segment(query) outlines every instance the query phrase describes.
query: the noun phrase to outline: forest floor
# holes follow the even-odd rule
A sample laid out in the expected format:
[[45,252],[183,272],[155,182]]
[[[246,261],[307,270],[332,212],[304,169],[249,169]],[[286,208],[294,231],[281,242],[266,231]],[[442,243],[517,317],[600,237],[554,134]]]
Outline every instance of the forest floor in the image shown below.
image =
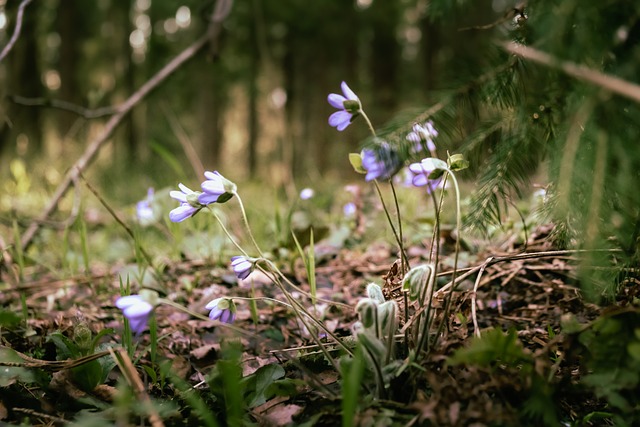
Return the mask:
[[[509,241],[479,253],[466,252],[460,258],[458,276],[465,276],[452,296],[450,313],[438,344],[424,361],[420,380],[398,376],[390,385],[388,398],[363,402],[354,420],[360,425],[437,425],[450,426],[520,425],[524,411],[545,412],[531,401],[538,376],[522,375],[522,366],[507,363],[453,364],[449,359],[457,349],[468,347],[476,333],[487,334],[493,328],[514,332],[517,347],[533,361],[532,371],[549,380],[545,387],[556,406],[551,411],[567,425],[600,425],[585,421],[587,414],[597,414],[605,405],[591,392],[573,387],[584,373],[573,334],[562,333],[568,324],[589,324],[601,314],[602,308],[585,301],[576,285],[576,255],[567,251],[555,251],[546,238],[550,227],[541,227],[530,236],[527,247]],[[285,367],[286,377],[298,380],[287,392],[272,393],[247,405],[248,418],[258,425],[335,425],[341,424],[340,375],[314,353],[313,341],[286,307],[259,301],[253,314],[249,302],[239,302],[235,325],[243,334],[192,317],[169,306],[157,307],[157,354],[151,354],[148,331],[139,338],[135,362],[142,385],[136,399],[181,401],[176,411],[148,421],[153,425],[195,425],[176,388],[153,378],[152,359],[171,362],[172,373],[198,390],[206,389],[205,379],[222,355],[221,342],[235,338],[242,344],[241,364],[244,377],[271,363]],[[0,299],[5,307],[20,301],[30,310],[25,328],[4,328],[1,345],[31,357],[25,365],[46,372],[49,385],[23,384],[19,375],[11,380],[3,376],[0,391],[0,422],[40,425],[63,425],[84,413],[107,411],[117,397],[117,383],[123,372],[114,368],[103,385],[90,392],[80,390],[56,361],[56,345],[47,337],[57,331],[71,338],[78,321],[87,321],[94,334],[108,327],[115,330],[101,340],[115,347],[121,342],[122,314],[114,305],[120,286],[117,271],[104,271],[62,280],[32,270],[19,286],[3,288]],[[340,249],[319,259],[316,268],[318,297],[353,305],[364,296],[369,281],[384,282],[386,296],[395,297],[399,278],[394,266],[396,260],[389,245],[376,244],[363,251]],[[167,291],[166,298],[206,315],[204,305],[214,297],[227,296],[283,298],[276,287],[258,271],[240,284],[230,270],[190,260],[166,266],[159,281]],[[355,310],[319,304],[318,310],[328,328],[341,337],[348,336],[356,319]],[[443,236],[440,287],[451,280],[453,244],[449,236]],[[305,267],[299,261],[284,272],[303,288],[307,287]],[[408,248],[411,266],[425,262],[429,252],[423,247]],[[439,317],[450,294],[446,287],[437,291],[434,302]],[[623,295],[617,305],[618,310],[637,295]],[[398,297],[401,314],[406,308]]]

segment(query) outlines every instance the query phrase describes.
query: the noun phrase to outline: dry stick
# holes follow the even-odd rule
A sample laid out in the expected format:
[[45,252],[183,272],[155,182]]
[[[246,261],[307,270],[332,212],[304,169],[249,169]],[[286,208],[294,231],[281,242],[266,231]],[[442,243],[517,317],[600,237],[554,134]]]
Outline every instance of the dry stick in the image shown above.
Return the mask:
[[174,134],[180,143],[194,171],[198,177],[202,177],[204,175],[205,169],[188,135],[180,123],[176,115],[171,108],[165,101],[160,104],[161,109],[167,120]]
[[475,335],[480,339],[481,335],[478,324],[476,310],[477,291],[481,278],[486,268],[493,259],[493,257],[489,257],[482,265],[478,273],[471,296],[471,303],[472,319],[474,327],[474,331]]
[[125,348],[119,348],[117,353],[110,347],[109,352],[129,384],[132,388],[137,398],[147,411],[149,421],[153,427],[164,427],[164,424],[152,403],[150,398],[145,389],[144,385],[137,372]]
[[108,139],[126,115],[146,96],[203,48],[211,39],[212,43],[219,33],[219,28],[229,9],[220,12],[224,5],[230,3],[230,0],[220,1],[216,2],[216,7],[208,33],[198,38],[195,42],[180,53],[142,86],[123,103],[117,113],[112,116],[105,124],[102,134],[92,141],[83,154],[69,170],[65,177],[56,190],[51,200],[44,210],[41,216],[28,227],[23,236],[21,243],[23,251],[27,249],[40,227],[40,223],[48,218],[56,209],[59,202],[65,194],[72,182],[85,170],[95,157],[102,146]]
[[[80,176],[84,182],[87,187],[94,195],[103,206],[115,220],[127,233],[132,240],[134,247],[136,244],[136,237],[131,229],[117,214],[109,205],[93,186],[88,182],[84,176],[80,172]],[[141,245],[138,245],[138,248],[148,264],[150,268],[154,268],[153,260],[151,257]]]
[[24,10],[28,4],[32,2],[32,0],[23,0],[19,6],[18,11],[16,17],[16,24],[11,38],[0,54],[0,62],[6,57],[11,50],[15,44],[20,34],[23,18]]
[[605,74],[582,65],[567,61],[563,61],[537,49],[513,42],[502,44],[503,49],[522,58],[545,65],[549,67],[558,69],[575,78],[581,80],[594,84],[617,94],[640,103],[640,86],[617,77]]
[[90,109],[67,101],[56,99],[52,99],[40,97],[34,98],[15,95],[11,95],[7,97],[16,104],[26,106],[32,106],[50,108],[61,110],[73,113],[86,119],[94,119],[112,115],[121,111],[124,104],[113,106],[101,107],[94,109]]

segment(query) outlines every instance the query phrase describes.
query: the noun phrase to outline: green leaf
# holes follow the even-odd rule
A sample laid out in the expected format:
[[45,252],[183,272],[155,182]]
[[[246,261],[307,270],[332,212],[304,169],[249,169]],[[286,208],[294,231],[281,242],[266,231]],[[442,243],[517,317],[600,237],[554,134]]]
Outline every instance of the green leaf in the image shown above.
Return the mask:
[[260,368],[246,380],[248,380],[247,386],[255,389],[249,394],[247,399],[249,407],[256,407],[266,402],[274,394],[269,390],[273,383],[277,380],[284,377],[285,373],[284,369],[279,364],[270,364]]
[[[0,369],[0,387],[6,387],[18,381],[24,383],[32,383],[36,381],[36,378],[33,372],[29,369],[17,366],[2,366]],[[5,347],[0,347],[0,360],[4,362],[17,363],[24,363],[24,361],[17,352],[12,349]]]
[[455,154],[451,156],[450,156],[448,160],[449,167],[451,171],[457,171],[465,169],[469,167],[469,161],[466,160],[462,154]]
[[357,153],[349,153],[349,161],[356,172],[361,174],[365,174],[368,172],[363,168],[362,163],[362,159],[361,154]]
[[11,328],[17,325],[21,322],[21,317],[15,313],[4,309],[0,309],[0,327],[7,328]]
[[353,358],[343,357],[340,362],[340,366],[343,380],[342,391],[342,423],[343,427],[347,427],[353,425],[354,416],[357,412],[357,408],[359,399],[366,362],[362,353],[362,345],[358,345],[354,354]]
[[496,328],[485,332],[480,338],[475,337],[468,347],[457,350],[449,359],[449,363],[453,365],[464,364],[487,366],[492,366],[499,362],[513,366],[526,361],[530,361],[531,357],[525,354],[514,330],[506,333],[501,330]]
[[57,360],[64,360],[70,358],[74,359],[83,356],[78,346],[70,339],[59,332],[54,332],[48,335],[47,340],[54,343],[57,349]]
[[98,360],[93,360],[76,367],[71,370],[73,379],[80,389],[89,392],[96,388],[95,387],[101,383],[103,377],[102,372],[102,366]]

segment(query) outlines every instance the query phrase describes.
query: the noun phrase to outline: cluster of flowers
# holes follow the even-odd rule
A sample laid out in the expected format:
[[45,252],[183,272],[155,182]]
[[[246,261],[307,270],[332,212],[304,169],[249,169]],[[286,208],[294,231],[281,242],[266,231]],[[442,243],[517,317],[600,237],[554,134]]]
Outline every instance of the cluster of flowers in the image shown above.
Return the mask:
[[[144,295],[137,295],[131,295],[119,297],[116,301],[116,307],[122,310],[124,315],[128,321],[131,329],[136,335],[140,335],[147,327],[149,318],[155,307],[155,305]],[[210,311],[209,316],[210,319],[229,324],[233,323],[236,317],[236,306],[232,299],[223,297],[212,300],[204,307]]]
[[[206,179],[201,185],[202,191],[193,191],[181,183],[179,185],[180,191],[171,191],[170,196],[179,202],[179,206],[171,211],[169,215],[172,222],[181,222],[195,215],[202,209],[213,203],[223,203],[229,200],[236,194],[237,188],[236,184],[227,179],[217,171],[206,171],[204,174]],[[132,331],[138,336],[147,328],[148,320],[156,304],[154,300],[145,295],[131,295],[118,298],[115,305],[122,310],[130,325]],[[233,323],[236,317],[236,306],[232,299],[222,297],[210,301],[205,307],[209,312],[210,319],[229,324]],[[257,260],[244,256],[233,256],[231,260],[231,267],[238,279],[246,279],[253,270]],[[138,212],[142,206],[137,206]]]
[[[204,173],[206,179],[201,185],[201,191],[194,191],[180,183],[179,187],[180,191],[171,191],[170,196],[181,204],[169,213],[171,222],[181,222],[195,215],[204,208],[214,203],[224,203],[237,194],[237,186],[216,171]],[[432,122],[421,124],[416,123],[405,138],[414,145],[411,150],[413,154],[418,154],[426,150],[433,156],[408,166],[409,178],[412,185],[420,187],[425,186],[430,193],[443,185],[443,176],[448,167],[447,163],[436,157],[436,146],[433,140],[439,135]],[[366,174],[365,180],[391,179],[402,167],[402,161],[398,152],[386,141],[376,138],[376,147],[366,148],[358,155],[359,164],[356,169]],[[333,93],[328,96],[328,103],[338,110],[329,116],[329,124],[339,131],[346,129],[357,116],[362,115],[370,125],[369,120],[364,112],[359,97],[342,81],[342,95]],[[128,320],[133,332],[140,334],[146,329],[149,317],[157,303],[153,298],[149,298],[144,295],[130,295],[121,297],[116,302],[116,306],[121,309]],[[235,320],[236,308],[232,299],[223,297],[212,300],[205,307],[210,310],[209,317],[214,320],[229,324]],[[258,260],[245,256],[233,256],[231,260],[231,268],[239,279],[246,279],[255,267]],[[146,220],[153,216],[152,208],[153,190],[149,190],[148,198],[137,205],[138,216]],[[306,200],[314,196],[314,191],[308,188],[301,191],[300,198]],[[353,203],[345,206],[345,215],[352,215],[356,211]]]
[[[443,186],[442,174],[439,170],[441,163],[436,161],[436,146],[433,140],[439,135],[432,122],[429,121],[423,124],[414,124],[412,131],[406,136],[407,140],[413,143],[412,153],[417,154],[426,149],[433,157],[424,159],[420,162],[409,165],[408,170],[410,174],[409,178],[413,186],[426,186],[429,193]],[[377,138],[375,148],[364,148],[360,154],[361,164],[366,181],[382,179],[389,179],[397,173],[402,167],[402,162],[398,153],[390,144]],[[333,93],[328,96],[328,103],[338,110],[329,116],[329,124],[342,132],[358,115],[364,115],[361,103],[358,97],[344,81],[341,86],[343,95]]]
[[202,191],[193,191],[181,183],[179,185],[180,191],[171,191],[170,196],[174,199],[180,202],[180,206],[172,210],[169,215],[172,222],[181,222],[188,218],[193,216],[198,213],[201,209],[213,203],[223,203],[231,199],[236,192],[237,188],[235,184],[224,177],[217,171],[211,172],[207,170],[204,174],[206,179],[201,185]]

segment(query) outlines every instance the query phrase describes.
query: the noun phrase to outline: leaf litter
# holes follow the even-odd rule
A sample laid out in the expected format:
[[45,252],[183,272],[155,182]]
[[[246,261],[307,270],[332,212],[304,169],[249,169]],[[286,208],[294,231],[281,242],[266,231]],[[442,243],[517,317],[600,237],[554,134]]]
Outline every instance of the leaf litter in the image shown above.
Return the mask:
[[[562,332],[567,323],[581,325],[597,320],[602,308],[584,301],[577,284],[575,255],[554,251],[546,236],[550,227],[541,227],[525,247],[514,244],[501,254],[504,260],[487,264],[476,285],[477,272],[461,280],[452,295],[452,308],[438,346],[423,364],[423,375],[411,385],[416,393],[397,393],[397,401],[373,402],[355,418],[363,426],[382,420],[400,425],[518,425],[521,408],[535,408],[531,390],[549,385],[534,384],[518,373],[518,367],[497,361],[489,365],[451,364],[449,359],[456,350],[467,348],[475,335],[492,330],[515,331],[518,349],[531,363],[531,369],[550,380],[560,390],[568,390],[585,373],[579,358],[570,357],[576,346],[574,335]],[[158,324],[157,358],[172,362],[173,374],[197,388],[203,386],[204,378],[221,357],[221,340],[238,338],[242,346],[242,373],[245,377],[276,365],[284,368],[276,378],[298,380],[286,393],[264,393],[255,398],[250,415],[261,425],[303,424],[331,425],[340,421],[339,374],[319,357],[309,333],[283,305],[259,301],[253,314],[248,303],[238,304],[236,325],[247,333],[239,337],[232,332],[164,306],[158,307],[156,317]],[[89,391],[79,390],[67,374],[73,361],[55,361],[55,349],[42,338],[56,331],[69,335],[80,318],[87,321],[94,334],[107,327],[117,331],[103,340],[113,343],[120,342],[121,314],[114,306],[113,291],[119,288],[117,271],[97,271],[93,274],[60,279],[50,273],[35,271],[18,286],[4,288],[0,297],[3,307],[17,304],[22,297],[29,308],[29,317],[20,334],[5,330],[1,350],[13,354],[12,358],[2,357],[6,367],[17,362],[16,373],[8,382],[3,376],[3,388],[39,370],[56,372],[49,382],[50,391],[36,389],[15,400],[0,389],[0,416],[3,421],[16,421],[27,416],[35,426],[72,420],[78,405],[59,405],[61,398],[107,408],[113,401],[117,371],[113,371],[106,384]],[[316,266],[318,297],[354,306],[370,281],[384,282],[388,298],[397,298],[402,310],[412,311],[393,290],[402,280],[391,246],[377,243],[363,251],[342,248]],[[165,285],[168,298],[202,314],[208,300],[223,296],[283,298],[267,277],[256,273],[236,286],[234,276],[227,270],[195,259],[167,265],[159,281]],[[558,395],[561,417],[577,419],[605,407],[602,400],[591,393]],[[348,337],[356,317],[353,310],[327,305],[317,308],[324,322],[339,336]],[[295,263],[285,273],[306,290],[306,271],[302,263]],[[467,265],[461,273],[483,264],[491,253],[491,248],[481,253],[466,253]],[[434,302],[436,309],[444,307],[449,277],[442,273]],[[428,251],[419,247],[409,248],[411,266],[426,262]],[[153,397],[166,397],[171,391],[154,386],[144,372],[146,391]],[[638,294],[629,286],[622,293],[622,304]],[[525,253],[549,253],[545,256],[508,259],[512,255]],[[150,366],[149,351],[143,351],[138,362],[142,366]],[[149,348],[149,334],[141,335],[138,349]],[[453,252],[444,239],[443,253]],[[403,384],[391,385],[402,390]]]

